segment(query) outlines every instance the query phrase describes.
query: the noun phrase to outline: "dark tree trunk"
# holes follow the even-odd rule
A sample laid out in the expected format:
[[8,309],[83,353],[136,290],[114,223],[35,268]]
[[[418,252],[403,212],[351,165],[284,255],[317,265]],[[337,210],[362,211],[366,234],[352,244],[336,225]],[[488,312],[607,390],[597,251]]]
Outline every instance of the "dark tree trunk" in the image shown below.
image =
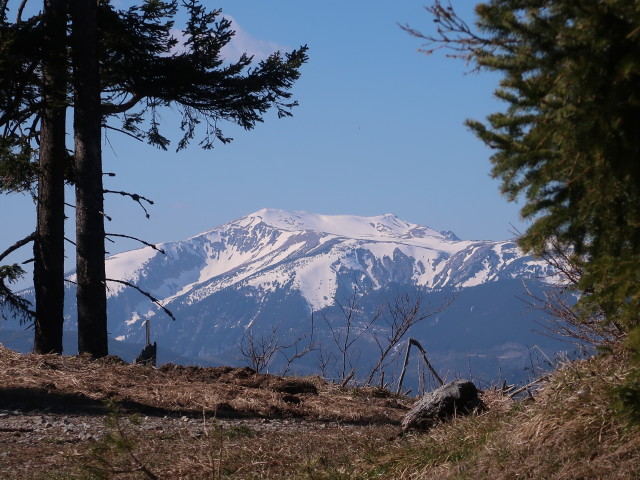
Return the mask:
[[44,11],[47,49],[43,62],[43,92],[44,106],[42,110],[39,167],[36,238],[34,244],[34,283],[36,303],[34,353],[62,353],[64,290],[64,174],[66,159],[65,132],[66,98],[66,0],[44,0]]
[[97,25],[97,0],[72,0],[72,51],[74,70],[75,101],[74,122],[76,192],[76,238],[78,333],[78,352],[100,357],[108,354],[106,299],[102,169],[101,152],[101,125]]

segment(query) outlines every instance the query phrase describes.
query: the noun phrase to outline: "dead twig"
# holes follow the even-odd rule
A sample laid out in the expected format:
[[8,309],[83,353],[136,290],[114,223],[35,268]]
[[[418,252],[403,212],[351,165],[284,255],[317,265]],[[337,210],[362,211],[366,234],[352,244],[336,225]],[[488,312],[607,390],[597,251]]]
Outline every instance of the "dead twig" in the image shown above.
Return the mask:
[[150,215],[145,207],[142,202],[145,201],[150,205],[154,205],[153,201],[145,197],[135,193],[131,193],[123,191],[117,191],[105,189],[103,192],[108,193],[118,194],[122,196],[127,196],[137,203],[138,203],[145,213],[146,218],[150,218]]
[[545,375],[541,377],[518,389],[514,391],[509,394],[509,398],[512,398],[518,394],[521,393],[525,391],[529,392],[529,389],[533,386],[549,379],[549,375]]
[[161,302],[150,294],[150,293],[127,281],[107,278],[106,281],[108,281],[122,284],[129,287],[133,288],[148,298],[154,303],[160,307],[171,319],[175,321],[176,319],[172,312],[165,307]]
[[104,235],[107,237],[112,237],[125,238],[137,241],[141,243],[146,246],[150,247],[155,250],[161,253],[166,255],[166,252],[162,249],[158,248],[155,244],[150,243],[136,237],[123,234],[107,233]]
[[415,339],[411,338],[408,341],[407,348],[404,361],[401,375],[399,380],[397,389],[396,393],[400,393],[402,386],[403,381],[406,371],[408,363],[411,346],[415,346],[421,353],[425,364],[433,376],[439,381],[440,385],[444,385],[444,381],[442,379],[435,370],[431,364],[427,357],[426,352],[419,342]]

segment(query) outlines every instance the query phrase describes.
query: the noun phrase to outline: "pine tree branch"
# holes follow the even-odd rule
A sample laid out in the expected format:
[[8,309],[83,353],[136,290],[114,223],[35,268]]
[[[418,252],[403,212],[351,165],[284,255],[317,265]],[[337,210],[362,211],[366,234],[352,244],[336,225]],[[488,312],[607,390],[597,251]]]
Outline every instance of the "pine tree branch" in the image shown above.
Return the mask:
[[16,250],[36,239],[36,232],[34,232],[22,239],[17,242],[0,254],[0,261],[1,261],[10,254]]
[[120,129],[109,125],[105,123],[103,126],[104,128],[116,131],[116,132],[124,134],[138,141],[143,142],[143,139],[131,133],[126,131],[127,130]]
[[[484,48],[493,51],[499,48],[507,48],[509,44],[509,39],[482,37],[464,20],[456,13],[450,0],[445,3],[440,0],[435,0],[432,5],[424,7],[431,15],[436,26],[436,33],[424,33],[411,27],[407,24],[398,24],[399,27],[410,35],[425,42],[419,52],[430,55],[439,50],[444,49],[451,52],[445,55],[451,58],[463,60],[467,64],[477,60],[479,54]],[[472,71],[480,70],[477,65]]]
[[[36,314],[30,309],[31,303],[25,299],[13,293],[10,288],[5,285],[5,278],[11,283],[24,274],[24,270],[20,267],[14,264],[13,266],[4,266],[0,265],[0,304],[3,308],[0,309],[0,318],[6,319],[4,311],[4,305],[7,304],[10,310],[12,310],[21,318],[20,323],[26,322]],[[25,245],[36,239],[36,232],[34,232],[17,242],[0,254],[0,262],[13,252]]]
[[18,9],[16,19],[16,23],[21,23],[22,19],[22,15],[25,7],[28,0],[22,0],[22,1]]
[[143,290],[137,286],[129,282],[122,280],[113,279],[107,278],[106,281],[108,281],[122,284],[129,287],[133,288],[145,296],[162,309],[171,319],[175,321],[176,319],[172,312],[162,305],[160,301],[154,297],[148,292]]
[[131,99],[118,105],[114,104],[102,104],[101,110],[104,115],[110,115],[114,114],[123,113],[129,110],[135,106],[143,97],[137,94],[133,94]]
[[29,135],[33,135],[35,137],[39,137],[39,130],[37,127],[39,121],[40,121],[41,117],[39,113],[36,113],[33,117],[33,118],[32,122],[30,126],[26,128],[26,131],[29,132]]

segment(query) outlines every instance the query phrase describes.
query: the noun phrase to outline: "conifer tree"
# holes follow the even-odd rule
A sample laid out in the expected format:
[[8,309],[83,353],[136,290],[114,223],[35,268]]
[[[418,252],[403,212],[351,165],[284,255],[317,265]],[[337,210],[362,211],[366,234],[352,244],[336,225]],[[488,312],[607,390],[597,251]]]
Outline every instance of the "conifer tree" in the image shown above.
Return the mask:
[[[107,2],[105,10],[89,14],[83,10],[76,10],[73,26],[73,49],[79,51],[95,44],[98,31],[86,18],[96,18],[96,26],[102,14],[106,25],[111,17],[113,29],[103,29],[105,41],[98,50],[101,72],[84,82],[81,76],[75,75],[76,102],[80,101],[79,90],[96,83],[96,76],[102,76],[101,87],[106,94],[102,106],[103,121],[109,115],[122,115],[124,130],[162,148],[168,148],[169,139],[161,135],[156,110],[164,106],[175,106],[183,116],[180,127],[183,132],[177,149],[185,148],[197,133],[199,125],[204,125],[200,146],[212,149],[215,139],[224,143],[232,140],[224,136],[218,125],[219,121],[231,121],[247,129],[253,128],[270,108],[275,108],[280,117],[291,115],[290,110],[296,103],[287,101],[291,96],[289,90],[300,74],[298,69],[306,60],[306,46],[285,55],[274,54],[251,69],[252,59],[244,54],[237,62],[225,65],[221,57],[221,50],[231,39],[234,33],[228,20],[220,18],[220,10],[207,11],[197,0],[188,0],[182,3],[189,18],[183,32],[185,41],[179,53],[170,54],[177,41],[171,36],[172,18],[177,8],[177,2],[148,1],[112,16]],[[78,324],[80,352],[100,356],[107,354],[106,279],[104,273],[104,218],[98,196],[102,197],[102,169],[100,151],[100,118],[85,118],[74,125],[76,136],[76,175],[80,174],[80,160],[78,155],[82,148],[94,149],[87,159],[87,174],[92,180],[80,186],[80,179],[76,178],[76,197],[92,195],[91,205],[77,205]],[[84,248],[80,248],[89,227],[94,240]],[[78,134],[82,125],[91,125],[91,131],[79,141]],[[74,4],[84,5],[91,0],[74,0]],[[83,61],[73,62],[76,73]],[[75,105],[77,121],[80,103]],[[147,130],[140,128],[146,122]],[[80,265],[84,268],[80,277]]]
[[[187,16],[182,45],[171,35],[178,6],[177,1],[144,0],[127,10],[116,10],[109,1],[70,0],[72,39],[65,39],[73,60],[73,76],[60,67],[59,56],[44,54],[51,47],[42,43],[42,38],[58,38],[47,22],[38,15],[24,23],[28,28],[6,21],[7,0],[0,2],[3,51],[28,74],[17,87],[0,76],[0,91],[11,91],[10,101],[1,104],[0,128],[5,118],[14,131],[3,136],[0,145],[0,175],[4,185],[23,182],[26,188],[33,187],[33,143],[40,140],[40,152],[57,151],[57,167],[66,162],[58,145],[51,144],[43,119],[47,106],[61,110],[67,105],[74,110],[74,166],[67,180],[75,183],[76,192],[79,350],[99,357],[107,354],[106,311],[106,280],[104,272],[104,224],[101,147],[101,128],[114,128],[166,150],[172,140],[161,133],[158,109],[171,106],[181,113],[179,149],[185,148],[199,134],[199,146],[208,149],[217,141],[223,143],[231,141],[221,130],[220,123],[226,120],[252,130],[269,109],[275,109],[279,117],[289,116],[296,102],[290,100],[290,89],[300,74],[299,69],[307,59],[305,46],[286,54],[276,53],[254,65],[252,57],[243,54],[236,62],[226,62],[220,52],[234,35],[230,22],[222,17],[219,10],[209,11],[196,0],[185,0],[182,4]],[[4,41],[18,35],[32,34],[32,49],[22,57],[18,42],[8,43],[16,47],[14,52],[6,48]],[[52,169],[37,169],[39,185],[49,185],[42,173]],[[0,71],[8,73],[13,65],[0,61]],[[58,248],[50,260],[64,261]],[[53,337],[54,347],[44,346],[41,351],[59,351]],[[64,85],[69,76],[68,91],[60,94],[60,85]],[[46,0],[50,6],[64,4],[63,0]],[[45,102],[47,92],[56,97],[55,101]],[[120,129],[112,125],[113,119],[122,121]],[[44,206],[39,215],[53,214]],[[26,128],[29,123],[29,135],[17,134]],[[43,76],[35,67],[43,62]],[[46,89],[44,79],[49,79],[51,88]],[[62,303],[62,295],[50,300]],[[64,237],[58,228],[57,241]],[[36,255],[36,263],[46,257]],[[36,298],[41,293],[36,284]],[[57,336],[61,343],[62,328]],[[70,18],[65,16],[65,27]]]
[[102,175],[101,129],[102,125],[98,45],[98,3],[92,0],[71,0],[71,45],[73,68],[74,110],[74,168],[76,200],[76,290],[78,322],[78,353],[88,353],[96,357],[108,355],[105,259],[104,199]]
[[640,125],[640,2],[624,0],[588,1],[553,0],[493,0],[476,5],[477,29],[469,27],[450,6],[437,1],[426,9],[434,15],[436,33],[426,34],[405,27],[413,34],[425,40],[427,54],[441,47],[449,48],[452,56],[472,62],[476,68],[498,72],[503,76],[495,94],[505,105],[504,110],[490,115],[486,122],[468,121],[469,126],[492,151],[493,176],[502,181],[502,190],[509,200],[523,199],[522,217],[532,223],[519,241],[524,250],[538,254],[546,253],[552,242],[570,253],[583,272],[578,286],[582,294],[579,307],[585,315],[596,309],[605,313],[606,321],[619,322],[628,330],[638,329],[640,322]]
[[66,0],[45,0],[42,24],[43,33],[42,68],[42,106],[40,110],[39,157],[36,208],[37,212],[36,231],[34,239],[34,288],[37,293],[36,300],[34,338],[34,353],[62,353],[62,342],[64,298],[64,270],[65,170],[67,162],[66,137],[67,63],[66,27],[67,23]]
[[[0,64],[0,192],[27,192],[33,195],[37,210],[36,232],[15,244],[21,247],[32,241],[34,257],[34,286],[36,293],[36,310],[32,312],[28,303],[15,295],[3,284],[5,304],[24,319],[32,315],[35,325],[34,351],[38,353],[62,352],[62,341],[64,272],[64,173],[66,162],[65,133],[66,73],[66,0],[45,0],[43,13],[23,20],[24,1],[14,7],[15,22],[8,19],[8,1],[0,3],[0,42],[2,53]],[[25,272],[17,264],[3,267],[9,281],[14,281]]]

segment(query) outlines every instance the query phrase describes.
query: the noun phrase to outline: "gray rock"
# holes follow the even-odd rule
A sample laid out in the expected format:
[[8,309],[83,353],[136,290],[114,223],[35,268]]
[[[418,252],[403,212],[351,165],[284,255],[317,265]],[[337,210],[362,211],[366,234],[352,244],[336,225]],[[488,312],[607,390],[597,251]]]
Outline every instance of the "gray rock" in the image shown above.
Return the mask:
[[467,414],[483,406],[482,402],[478,397],[478,390],[472,382],[465,380],[455,380],[423,396],[406,415],[402,422],[402,430],[405,432],[412,429],[427,430],[444,420],[453,416]]

